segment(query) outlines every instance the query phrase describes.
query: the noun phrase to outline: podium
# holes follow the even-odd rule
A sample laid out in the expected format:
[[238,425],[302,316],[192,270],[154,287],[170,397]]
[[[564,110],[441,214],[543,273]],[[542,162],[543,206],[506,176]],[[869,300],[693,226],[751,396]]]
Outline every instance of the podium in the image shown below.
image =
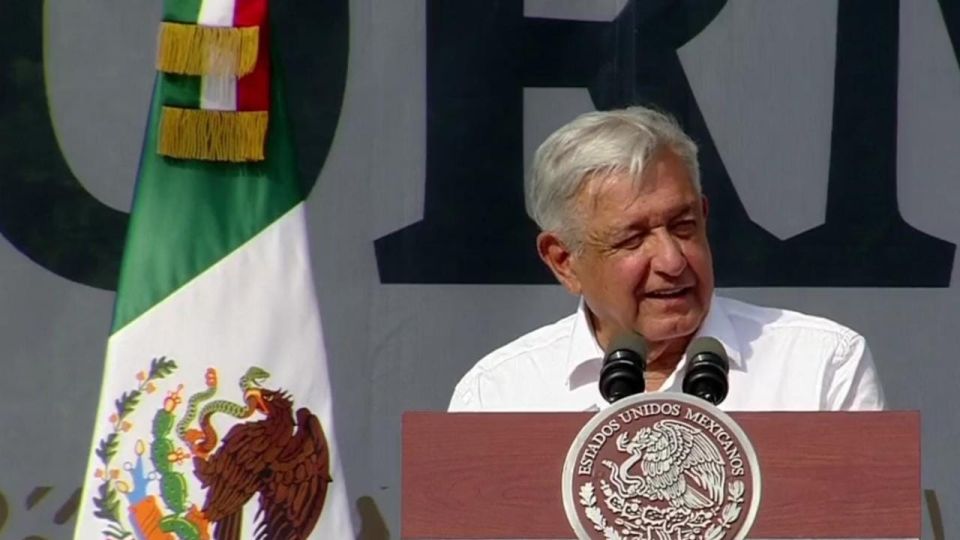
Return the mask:
[[[568,448],[592,413],[460,413],[410,412],[403,414],[401,538],[444,539],[571,538],[575,537],[564,513],[561,490],[561,472]],[[919,538],[921,534],[920,423],[919,412],[752,412],[730,414],[751,439],[757,455],[762,476],[762,493],[758,515],[748,538]]]

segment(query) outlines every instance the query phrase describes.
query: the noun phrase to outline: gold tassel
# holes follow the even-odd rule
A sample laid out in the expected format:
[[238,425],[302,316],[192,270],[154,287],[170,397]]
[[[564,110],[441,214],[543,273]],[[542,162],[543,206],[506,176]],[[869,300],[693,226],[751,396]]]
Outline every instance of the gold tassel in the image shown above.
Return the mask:
[[239,78],[252,72],[255,67],[259,49],[259,27],[218,27],[162,22],[158,39],[157,69],[162,72],[185,75],[232,75]]
[[162,111],[159,128],[158,152],[162,155],[176,158],[215,161],[237,162],[260,161],[264,160],[264,148],[268,122],[268,111],[224,111],[193,109],[185,109],[165,106]]

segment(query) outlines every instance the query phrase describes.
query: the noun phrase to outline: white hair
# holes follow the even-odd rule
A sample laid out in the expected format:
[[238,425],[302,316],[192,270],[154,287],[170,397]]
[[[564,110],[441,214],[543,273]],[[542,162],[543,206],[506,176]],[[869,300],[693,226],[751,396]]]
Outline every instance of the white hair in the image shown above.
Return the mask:
[[576,215],[572,215],[571,202],[591,179],[610,177],[610,173],[625,172],[635,181],[641,181],[646,161],[658,149],[668,147],[687,165],[695,190],[701,192],[696,144],[682,130],[674,118],[658,111],[642,107],[632,107],[627,109],[586,113],[579,116],[550,135],[536,151],[531,169],[525,180],[525,200],[527,212],[542,230],[558,232],[567,242],[578,242]]

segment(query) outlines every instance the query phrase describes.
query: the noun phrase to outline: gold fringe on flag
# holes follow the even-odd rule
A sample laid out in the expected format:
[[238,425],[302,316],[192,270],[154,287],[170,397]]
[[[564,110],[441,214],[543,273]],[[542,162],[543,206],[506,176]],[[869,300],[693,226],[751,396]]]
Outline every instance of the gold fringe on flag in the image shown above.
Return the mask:
[[162,111],[159,128],[158,152],[162,155],[176,158],[215,161],[238,162],[261,161],[265,159],[264,150],[268,121],[268,111],[224,111],[193,109],[185,109],[165,106]]
[[252,72],[255,67],[259,49],[259,27],[216,27],[167,22],[162,22],[158,39],[157,69],[162,72],[185,75],[232,75],[239,78]]

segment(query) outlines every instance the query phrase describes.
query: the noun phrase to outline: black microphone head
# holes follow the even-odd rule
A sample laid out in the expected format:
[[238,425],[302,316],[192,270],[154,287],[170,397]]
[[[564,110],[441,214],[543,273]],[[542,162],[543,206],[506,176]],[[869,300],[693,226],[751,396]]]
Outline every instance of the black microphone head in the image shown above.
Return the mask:
[[608,402],[612,403],[624,397],[644,392],[645,387],[644,374],[648,349],[646,342],[643,337],[633,331],[628,331],[615,335],[610,344],[601,369],[599,384],[601,394]]
[[694,395],[719,406],[728,394],[728,382],[729,362],[727,354],[722,344],[713,337],[701,337],[693,340],[687,349],[687,366],[683,381],[683,393]]
[[607,357],[619,351],[632,351],[641,358],[644,359],[644,364],[648,353],[648,346],[646,340],[638,333],[631,331],[624,331],[614,335],[607,349]]

